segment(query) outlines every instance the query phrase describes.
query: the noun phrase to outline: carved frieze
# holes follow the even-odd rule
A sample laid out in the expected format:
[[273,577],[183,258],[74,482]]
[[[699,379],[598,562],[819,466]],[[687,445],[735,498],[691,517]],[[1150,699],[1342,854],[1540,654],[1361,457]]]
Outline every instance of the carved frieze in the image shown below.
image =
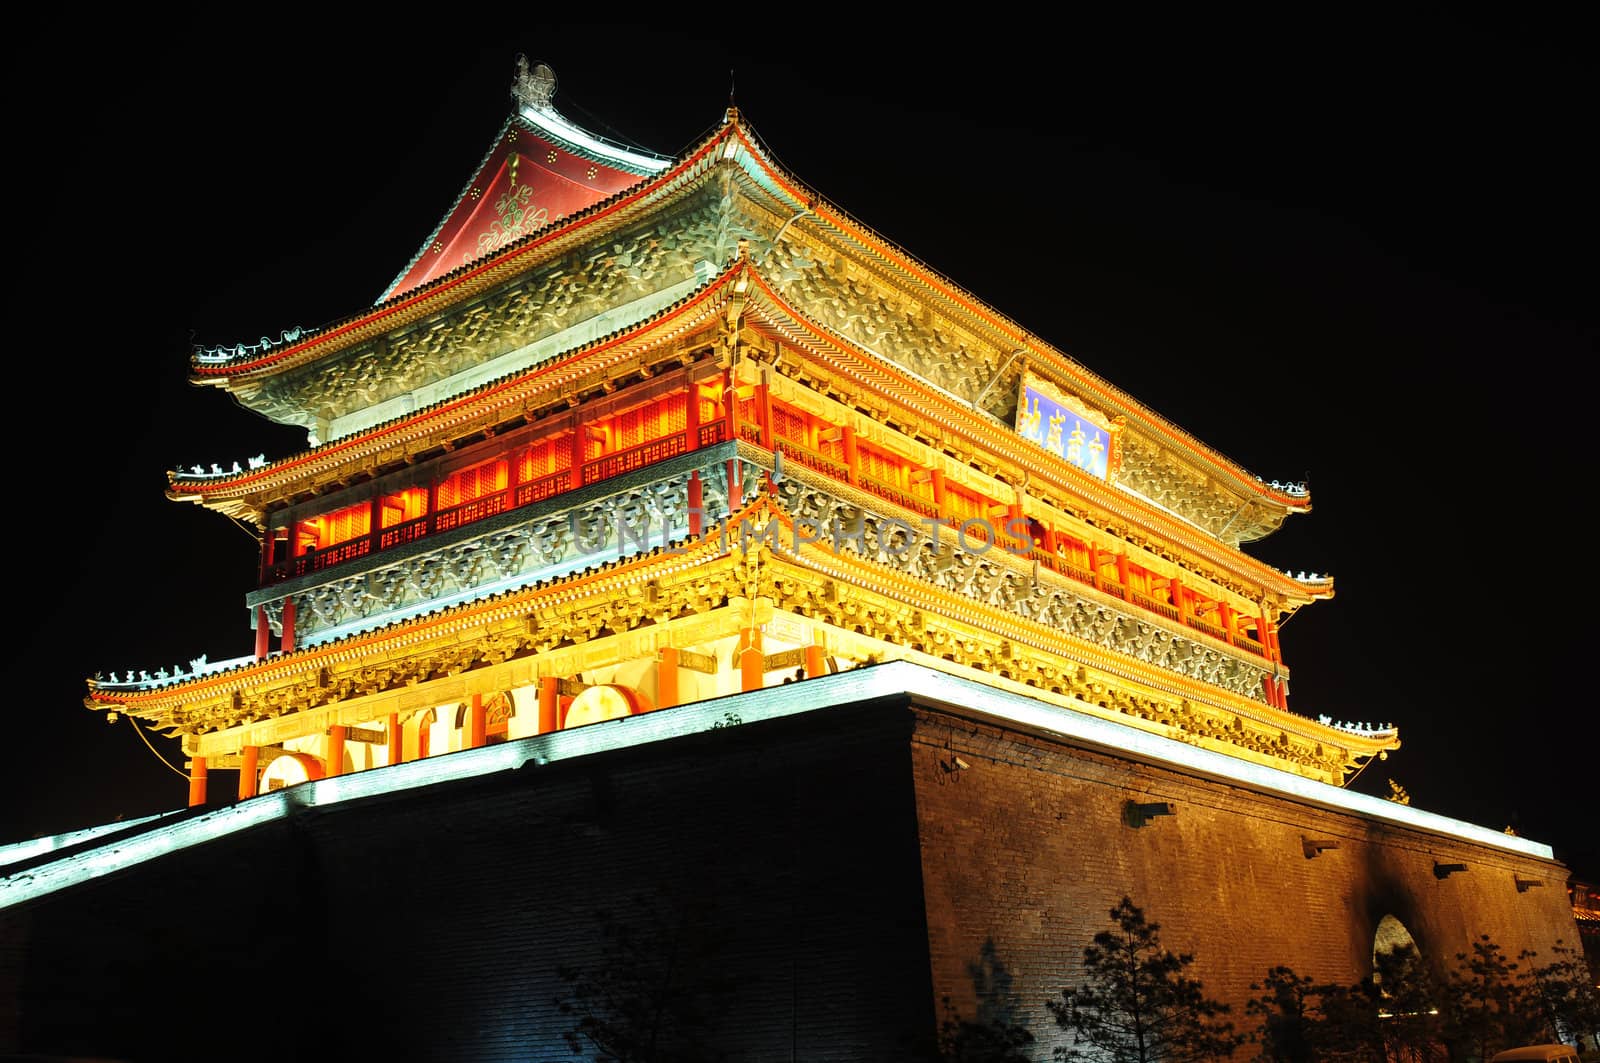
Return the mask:
[[[322,707],[353,698],[377,694],[461,674],[469,670],[637,630],[645,625],[666,623],[719,610],[744,589],[731,556],[668,579],[642,580],[621,591],[603,588],[560,605],[534,599],[526,615],[517,621],[487,621],[478,627],[417,642],[377,664],[360,661],[278,677],[259,685],[248,684],[138,715],[174,732],[199,734]],[[625,645],[607,644],[591,663],[596,667],[621,662],[631,650]]]
[[[394,612],[491,585],[498,588],[557,565],[570,570],[587,559],[598,564],[639,548],[650,549],[662,546],[663,530],[681,526],[687,521],[687,477],[681,477],[636,487],[580,506],[544,513],[524,522],[435,550],[414,555],[398,565],[337,579],[288,595],[295,603],[295,629],[301,641],[341,626],[378,624]],[[702,506],[711,520],[726,512],[725,469],[721,464],[702,473]],[[283,598],[263,603],[274,631],[281,633]]]
[[[889,288],[858,266],[827,250],[787,239],[771,249],[770,280],[785,298],[815,320],[969,403],[981,400],[984,409],[1006,423],[1012,423],[1025,359],[1011,359],[1011,352],[964,330],[922,304]],[[1234,545],[1263,537],[1280,525],[1286,514],[1281,507],[1258,503],[1249,494],[1216,482],[1131,428],[1121,433],[1123,465],[1115,480]]]
[[696,263],[724,261],[734,239],[721,197],[703,195],[677,213],[624,233],[603,237],[597,243],[532,272],[476,304],[287,373],[234,386],[242,402],[271,419],[312,427],[319,420],[340,417],[423,387],[655,292],[694,278]]
[[848,592],[799,570],[775,576],[776,606],[882,643],[900,646],[968,668],[1075,699],[1104,710],[1154,724],[1169,737],[1198,746],[1227,747],[1245,750],[1285,767],[1338,784],[1352,761],[1347,751],[1300,737],[1257,721],[1249,721],[1226,708],[1135,687],[1120,680],[966,625],[935,621],[914,606]]
[[999,560],[1000,547],[963,549],[959,537],[947,530],[936,537],[929,525],[916,526],[871,511],[789,476],[777,489],[785,510],[803,524],[802,533],[886,567],[1101,647],[1256,701],[1264,701],[1262,678],[1270,673],[1261,663],[1217,649],[1182,630],[1170,630],[1152,615],[1102,602],[1076,590],[1071,584],[1045,580]]
[[1003,420],[1012,419],[1021,364],[1006,369],[1007,378],[991,383],[1011,354],[972,336],[906,296],[885,289],[864,272],[840,257],[795,242],[783,241],[771,250],[771,280],[785,298],[822,324],[889,359],[953,395],[971,402],[984,395],[987,410]]
[[1220,489],[1202,474],[1180,461],[1171,452],[1129,432],[1124,438],[1121,453],[1122,463],[1116,478],[1120,484],[1179,514],[1221,540],[1233,545],[1261,538],[1277,528],[1284,518],[1283,509],[1259,504]]

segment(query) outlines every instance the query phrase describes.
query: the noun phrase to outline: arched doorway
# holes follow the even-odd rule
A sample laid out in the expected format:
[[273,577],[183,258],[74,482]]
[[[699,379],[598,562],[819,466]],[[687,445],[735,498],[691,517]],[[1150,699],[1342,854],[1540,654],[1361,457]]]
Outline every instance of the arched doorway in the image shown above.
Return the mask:
[[575,698],[561,723],[562,730],[650,711],[649,701],[639,692],[622,685],[608,684],[589,687]]
[[325,777],[324,764],[320,759],[309,754],[296,752],[286,752],[274,758],[262,772],[259,785],[259,792],[268,793],[304,782],[320,780]]
[[507,741],[511,718],[515,716],[516,711],[514,701],[509,691],[502,691],[495,694],[485,702],[485,734],[487,744],[494,744]]
[[1379,992],[1380,1017],[1402,1021],[1419,1021],[1437,1013],[1430,988],[1431,977],[1421,952],[1409,929],[1395,915],[1387,914],[1379,921],[1374,933],[1372,956],[1372,979]]
[[[485,745],[506,742],[509,731],[509,721],[515,714],[514,702],[510,691],[502,691],[484,697],[482,703],[485,724],[484,739]],[[455,718],[455,730],[465,732],[470,726],[468,716],[470,703],[464,702],[458,705]],[[462,745],[470,744],[464,732]]]

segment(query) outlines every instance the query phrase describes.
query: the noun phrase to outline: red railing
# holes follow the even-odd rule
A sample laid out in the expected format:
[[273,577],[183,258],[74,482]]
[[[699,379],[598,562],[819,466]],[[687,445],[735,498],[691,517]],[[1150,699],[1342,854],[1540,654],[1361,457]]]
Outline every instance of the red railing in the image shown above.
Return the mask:
[[[562,471],[431,515],[417,518],[362,538],[273,565],[267,583],[278,582],[419,539],[429,534],[449,530],[510,510],[547,499],[567,490],[571,483],[571,471]],[[1098,583],[1090,572],[1036,546],[1027,556],[1053,571],[1139,607],[1182,623],[1262,657],[1267,654],[1259,641],[1241,632],[1232,637],[1220,626],[1195,616],[1181,616],[1177,607],[1103,577]],[[688,433],[679,433],[585,463],[582,468],[583,485],[600,482],[686,452],[690,447]],[[939,516],[936,505],[877,477],[859,475],[858,486],[900,507],[930,517]],[[785,438],[780,444],[786,458],[848,484],[850,478],[847,464]],[[724,421],[699,425],[694,444],[701,447],[721,442],[727,434]],[[965,530],[967,539],[987,541],[988,522],[979,520]]]
[[848,482],[849,478],[847,464],[790,441],[785,441],[782,446],[785,457],[844,482]]
[[859,477],[860,485],[877,495],[901,507],[928,517],[938,517],[937,507],[930,501],[920,498],[888,482],[862,473]]
[[583,481],[585,485],[604,480],[638,469],[686,451],[685,434],[675,434],[586,463],[583,468]]
[[[412,520],[321,550],[277,562],[268,570],[263,586],[281,582],[356,558],[413,542],[428,535],[448,531],[511,510],[543,501],[569,489],[573,484],[571,471],[561,471]],[[679,433],[586,463],[582,468],[583,484],[599,482],[686,452],[690,448],[689,433]],[[700,447],[722,441],[726,427],[720,422],[700,426],[696,439]]]
[[429,530],[429,522],[427,517],[423,516],[380,531],[378,549],[384,550],[416,540],[425,536]]
[[1173,620],[1181,620],[1179,609],[1167,602],[1156,599],[1139,591],[1131,591],[1131,598],[1133,602],[1146,610],[1159,613]]
[[571,481],[570,471],[564,470],[518,486],[514,490],[514,507],[519,507],[552,497],[567,489]]
[[495,515],[513,507],[510,505],[512,492],[508,490],[491,495],[484,496],[446,510],[442,510],[434,515],[433,528],[435,532],[447,531]]

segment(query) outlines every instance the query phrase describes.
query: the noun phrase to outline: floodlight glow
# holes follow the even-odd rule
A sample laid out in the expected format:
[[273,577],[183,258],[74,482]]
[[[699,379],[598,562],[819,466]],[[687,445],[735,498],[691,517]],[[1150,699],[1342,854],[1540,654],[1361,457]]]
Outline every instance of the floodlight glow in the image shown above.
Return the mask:
[[300,808],[319,807],[644,745],[724,727],[730,712],[745,724],[808,714],[822,714],[867,701],[906,696],[932,703],[942,710],[977,717],[1143,761],[1228,782],[1244,783],[1258,790],[1310,804],[1536,858],[1554,859],[1550,846],[1245,761],[908,662],[898,661],[523,739],[300,784],[169,825],[156,825],[139,835],[0,878],[0,909],[20,904],[169,853],[294,814]]

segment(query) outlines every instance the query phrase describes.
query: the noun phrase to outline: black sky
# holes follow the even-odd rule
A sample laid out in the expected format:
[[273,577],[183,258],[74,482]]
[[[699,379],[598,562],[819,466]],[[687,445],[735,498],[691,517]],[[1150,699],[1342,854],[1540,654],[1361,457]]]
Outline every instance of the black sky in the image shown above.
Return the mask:
[[305,439],[186,382],[189,344],[245,341],[339,318],[370,304],[409,259],[467,180],[509,109],[508,84],[518,51],[555,68],[560,109],[587,127],[672,155],[718,123],[730,94],[788,172],[986,302],[1266,479],[1309,479],[1315,508],[1250,551],[1281,568],[1334,573],[1338,597],[1302,610],[1283,630],[1295,711],[1399,724],[1404,748],[1364,772],[1355,788],[1384,795],[1395,778],[1420,807],[1545,841],[1586,878],[1597,878],[1590,622],[1597,590],[1588,490],[1596,341],[1592,67],[1579,52],[1579,26],[1427,20],[1169,23],[1064,17],[1060,23],[856,28],[817,13],[767,25],[705,11],[670,24],[625,27],[477,18],[472,32],[398,32],[185,21],[178,36],[132,53],[110,48],[140,23],[98,25],[92,47],[62,48],[69,26],[39,27],[8,68],[14,229],[10,307],[13,428],[11,697],[0,842],[179,806],[185,787],[131,732],[81,708],[87,674],[245,654],[255,545],[221,516],[163,499],[166,467],[297,452]]

